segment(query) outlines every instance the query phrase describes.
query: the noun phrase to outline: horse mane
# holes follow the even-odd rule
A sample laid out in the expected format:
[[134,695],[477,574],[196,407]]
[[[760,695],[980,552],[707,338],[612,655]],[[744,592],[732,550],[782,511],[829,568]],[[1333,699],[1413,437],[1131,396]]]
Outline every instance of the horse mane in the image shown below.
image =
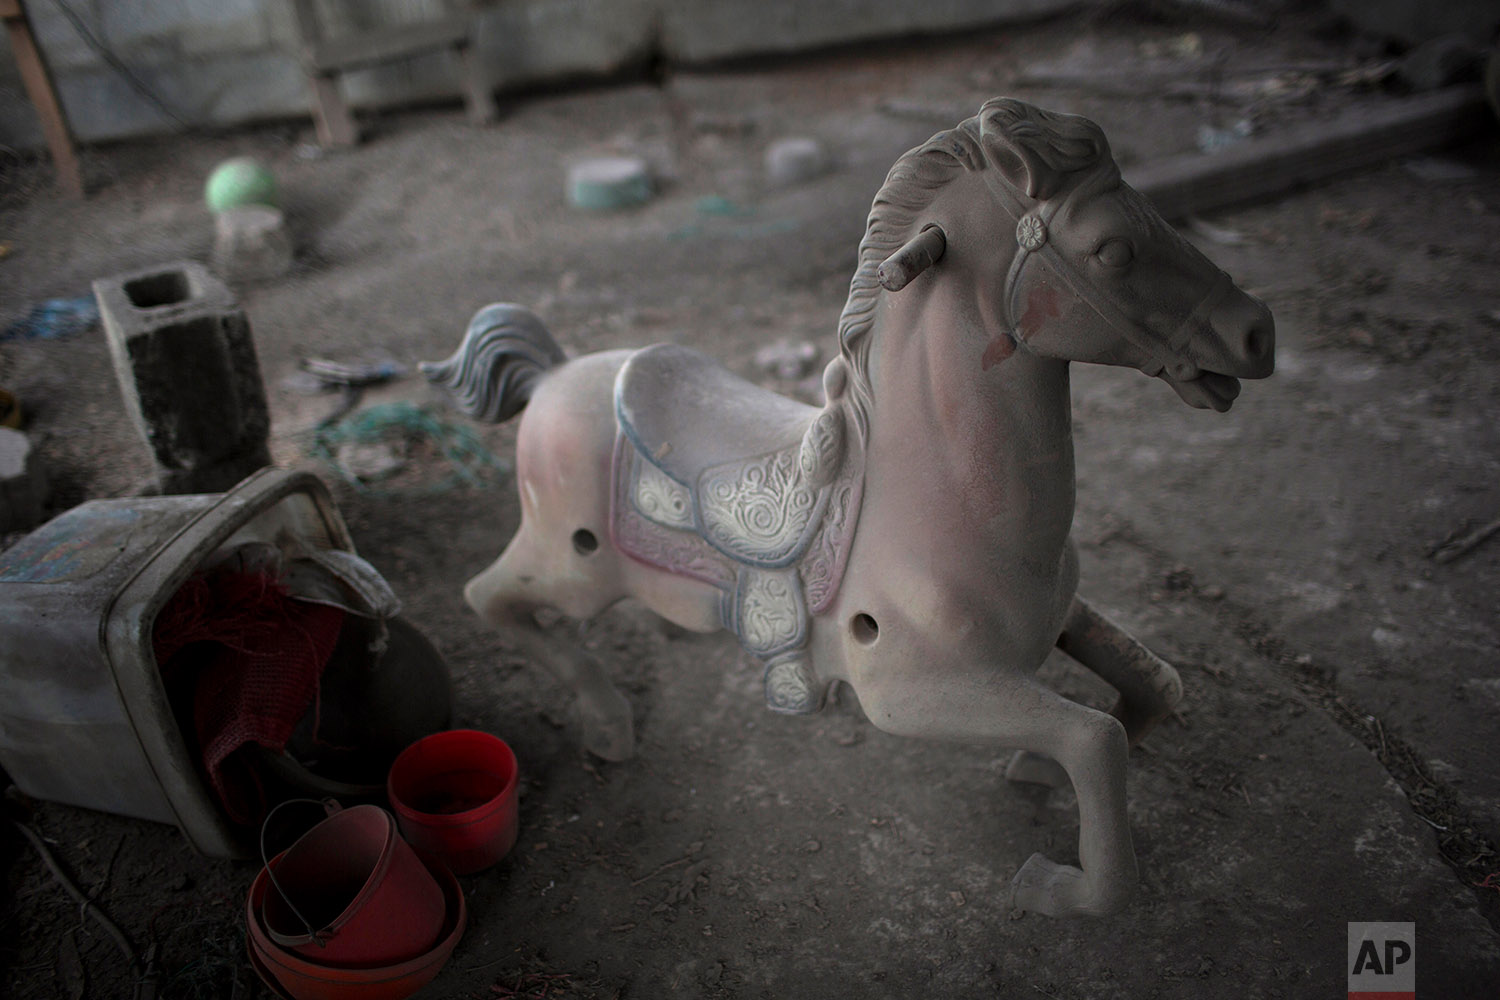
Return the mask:
[[[876,272],[882,262],[905,243],[921,212],[928,207],[940,189],[962,172],[983,170],[1016,155],[1007,147],[1020,147],[1055,174],[1072,175],[1114,163],[1105,137],[1097,125],[1083,117],[1049,112],[1010,97],[988,100],[979,113],[898,157],[874,198],[860,246],[858,263],[838,325],[840,352],[849,369],[854,418],[861,437],[867,438],[869,409],[873,401],[868,373],[869,337],[881,291]],[[1034,188],[1024,193],[1035,198],[1052,194]]]

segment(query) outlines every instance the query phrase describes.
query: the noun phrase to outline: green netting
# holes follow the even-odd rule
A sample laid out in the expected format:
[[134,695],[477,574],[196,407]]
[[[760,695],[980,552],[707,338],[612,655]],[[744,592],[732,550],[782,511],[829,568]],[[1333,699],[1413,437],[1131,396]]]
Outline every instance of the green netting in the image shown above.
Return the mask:
[[[446,492],[460,486],[480,487],[500,481],[509,471],[508,464],[490,452],[471,428],[446,421],[424,408],[408,402],[394,402],[368,407],[338,422],[320,426],[313,432],[309,453],[324,463],[341,479],[360,492],[376,494],[429,494]],[[346,469],[337,458],[338,448],[347,443],[372,443],[399,438],[409,442],[426,438],[434,443],[450,468],[447,474],[437,482],[398,488],[379,487]]]

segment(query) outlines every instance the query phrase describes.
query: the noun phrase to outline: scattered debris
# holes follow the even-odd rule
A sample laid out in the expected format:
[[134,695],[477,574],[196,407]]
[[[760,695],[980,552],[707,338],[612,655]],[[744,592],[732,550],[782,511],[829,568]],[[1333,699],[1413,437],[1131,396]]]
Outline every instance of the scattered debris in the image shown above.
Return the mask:
[[1319,208],[1318,219],[1319,227],[1326,230],[1331,229],[1362,232],[1370,230],[1378,219],[1378,213],[1373,209],[1351,209],[1338,207],[1325,203]]
[[879,103],[878,110],[882,113],[901,119],[911,119],[924,122],[933,121],[951,123],[973,113],[973,109],[967,105],[939,105],[904,99],[893,99]]
[[765,170],[769,182],[776,186],[789,186],[810,181],[827,172],[829,165],[828,157],[821,143],[811,137],[788,137],[772,143],[765,153]]
[[1471,180],[1478,176],[1478,170],[1458,160],[1442,157],[1428,156],[1405,159],[1402,163],[1403,168],[1409,173],[1421,180],[1433,183],[1450,183]]
[[325,388],[348,386],[353,387],[366,387],[405,377],[409,371],[407,366],[392,360],[346,363],[320,358],[306,358],[301,363],[302,370],[311,375]]
[[1242,231],[1215,225],[1199,216],[1191,216],[1186,220],[1188,229],[1218,245],[1235,246],[1243,245],[1249,241],[1247,237]]
[[698,214],[727,217],[744,217],[754,215],[755,209],[739,205],[728,198],[720,195],[708,195],[700,198],[695,202],[694,207]]
[[1200,125],[1197,132],[1197,146],[1204,153],[1213,154],[1240,143],[1252,137],[1255,133],[1254,123],[1248,118],[1241,118],[1227,127],[1219,127],[1207,125]]
[[25,317],[11,324],[0,337],[0,341],[11,339],[60,339],[84,332],[96,325],[100,319],[99,307],[92,295],[69,298],[55,298],[45,300],[33,306]]
[[782,380],[795,381],[810,374],[819,359],[820,351],[817,345],[809,341],[795,342],[783,339],[763,346],[756,351],[755,362],[760,369]]
[[1146,86],[1159,98],[1223,101],[1295,103],[1332,88],[1367,89],[1381,84],[1395,74],[1399,64],[1392,60],[1379,60],[1351,66],[1343,63],[1311,63],[1253,67],[1226,67],[1206,61],[1192,64],[1170,63],[1159,67],[1137,66],[1125,72],[1067,66],[1035,68],[1022,74],[1015,83],[1027,87],[1086,90],[1100,96],[1137,98]]
[[39,456],[24,433],[7,427],[0,427],[0,533],[29,529],[41,521],[48,488],[47,478]]
[[1188,566],[1180,564],[1175,566],[1164,575],[1163,584],[1168,592],[1178,593],[1194,589],[1194,575],[1192,569]]
[[570,991],[572,984],[572,975],[565,973],[554,974],[534,972],[518,974],[513,981],[498,982],[489,987],[493,996],[509,1000],[542,1000],[550,996],[560,996]]
[[1428,552],[1428,557],[1441,564],[1449,563],[1470,552],[1500,531],[1500,517],[1489,522],[1475,529],[1466,531],[1461,534],[1457,530]]
[[268,281],[286,274],[292,266],[294,254],[293,245],[281,209],[256,204],[235,207],[215,214],[214,271],[228,280],[236,282]]
[[1194,60],[1202,57],[1204,50],[1202,37],[1196,32],[1188,32],[1163,40],[1150,40],[1140,43],[1139,50],[1142,56],[1151,60],[1163,59]]
[[636,157],[610,157],[581,161],[569,169],[567,179],[568,200],[573,207],[590,211],[606,211],[617,210],[644,204],[652,198],[653,188],[649,167],[643,159]]
[[399,440],[383,440],[371,442],[350,441],[343,444],[336,451],[335,458],[340,468],[360,482],[371,483],[389,478],[406,466],[408,460],[404,442]]

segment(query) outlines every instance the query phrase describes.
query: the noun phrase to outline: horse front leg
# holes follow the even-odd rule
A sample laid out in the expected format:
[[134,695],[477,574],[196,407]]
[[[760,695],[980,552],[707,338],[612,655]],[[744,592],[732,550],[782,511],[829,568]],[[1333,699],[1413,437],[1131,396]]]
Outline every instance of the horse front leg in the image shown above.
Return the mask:
[[1031,855],[1012,881],[1012,903],[1016,908],[1056,916],[1082,915],[1103,916],[1124,907],[1137,880],[1136,862],[1128,824],[1126,804],[1126,768],[1128,745],[1124,727],[1113,717],[1059,697],[1052,701],[1039,721],[1052,723],[1049,730],[1029,747],[1058,763],[1074,787],[1079,807],[1079,867],[1057,864],[1038,853]]
[[465,601],[488,623],[501,630],[526,658],[544,666],[574,693],[582,729],[583,748],[604,760],[621,761],[633,756],[635,741],[631,705],[613,684],[599,661],[576,643],[557,640],[538,624],[534,614],[539,610],[558,606],[536,593],[537,577],[533,574],[516,574],[503,557],[465,586]]
[[872,721],[883,729],[901,734],[987,743],[1033,751],[1057,762],[1076,790],[1079,812],[1079,866],[1059,864],[1039,854],[1032,855],[1013,878],[1010,904],[1019,909],[1054,916],[1103,916],[1117,911],[1127,903],[1138,877],[1126,808],[1126,767],[1128,747],[1123,725],[1111,716],[1063,698],[1030,677],[936,680],[928,672],[915,684],[878,684],[859,692]]

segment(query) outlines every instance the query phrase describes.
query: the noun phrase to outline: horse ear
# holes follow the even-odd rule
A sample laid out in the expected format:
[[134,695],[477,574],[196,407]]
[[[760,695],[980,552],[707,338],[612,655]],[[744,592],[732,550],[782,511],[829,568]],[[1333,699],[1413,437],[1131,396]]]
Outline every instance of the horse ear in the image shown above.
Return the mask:
[[983,145],[990,161],[996,166],[1012,185],[1036,200],[1047,200],[1067,184],[1068,172],[1049,160],[1057,158],[1041,156],[1040,147],[1049,140],[1050,123],[1064,117],[1050,114],[1015,98],[996,98],[986,103],[981,110]]
[[1013,186],[1022,190],[1031,198],[1041,201],[1047,200],[1063,187],[1066,181],[1066,174],[1053,168],[1034,151],[1007,134],[1002,133],[987,137],[991,160]]

